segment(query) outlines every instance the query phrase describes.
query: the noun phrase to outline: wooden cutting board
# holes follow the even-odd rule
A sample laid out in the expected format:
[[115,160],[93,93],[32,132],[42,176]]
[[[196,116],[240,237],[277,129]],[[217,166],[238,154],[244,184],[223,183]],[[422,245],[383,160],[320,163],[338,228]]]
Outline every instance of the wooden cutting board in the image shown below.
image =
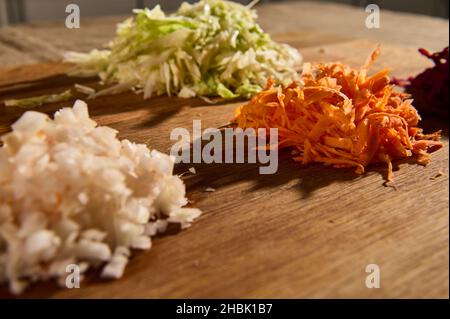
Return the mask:
[[[363,176],[354,175],[353,170],[327,168],[320,165],[302,166],[292,161],[287,154],[281,153],[277,175],[258,175],[258,166],[251,164],[194,164],[198,174],[183,177],[187,186],[188,198],[205,213],[188,230],[155,238],[151,251],[134,253],[122,279],[115,281],[99,280],[95,271],[88,274],[80,289],[60,289],[52,282],[35,284],[23,297],[105,297],[150,298],[281,297],[286,298],[309,297],[433,297],[448,298],[449,291],[448,218],[449,204],[448,185],[448,124],[428,121],[423,124],[430,130],[445,129],[444,149],[434,153],[430,165],[423,167],[410,162],[397,163],[398,171],[394,172],[396,189],[384,186],[386,167],[373,167]],[[169,138],[172,127],[183,127],[192,131],[192,119],[201,119],[203,128],[226,125],[240,102],[207,106],[203,101],[161,97],[145,101],[130,92],[89,101],[90,113],[101,125],[108,125],[120,131],[119,136],[167,152],[173,143]],[[61,64],[40,64],[0,70],[0,100],[62,91],[77,83],[90,84],[92,79],[71,79],[61,75],[68,66]],[[372,42],[331,37],[319,34],[280,34],[276,38],[294,45],[300,49],[306,61],[341,61],[359,67],[376,44]],[[389,65],[397,77],[415,74],[430,64],[412,49],[384,44],[381,56],[372,71]],[[366,289],[366,266],[373,263],[379,265],[381,272],[381,289]],[[7,132],[10,124],[24,111],[0,106],[0,134]],[[62,106],[71,106],[69,102],[43,106],[41,110],[50,114]],[[185,172],[192,165],[179,165],[176,173]],[[10,296],[4,286],[0,291],[0,297]],[[216,192],[204,192],[207,187],[215,188]]]

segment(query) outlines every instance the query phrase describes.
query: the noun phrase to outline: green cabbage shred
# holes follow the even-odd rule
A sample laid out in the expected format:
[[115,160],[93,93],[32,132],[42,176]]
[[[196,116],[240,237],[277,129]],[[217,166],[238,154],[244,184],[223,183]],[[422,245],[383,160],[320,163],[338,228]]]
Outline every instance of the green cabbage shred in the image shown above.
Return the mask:
[[5,106],[10,107],[17,107],[21,108],[30,109],[41,106],[48,103],[64,102],[69,100],[74,97],[70,89],[61,93],[44,95],[39,96],[20,99],[12,99],[4,101]]
[[302,60],[297,50],[286,45],[274,42],[261,28],[256,22],[256,12],[251,8],[254,4],[246,6],[228,1],[218,0],[202,0],[194,4],[183,3],[175,14],[167,15],[157,5],[153,10],[145,9],[134,10],[135,15],[118,25],[116,37],[109,43],[107,50],[94,50],[88,53],[69,52],[66,56],[66,60],[75,64],[69,75],[76,76],[99,76],[103,83],[115,85],[95,94],[100,95],[130,90],[144,93],[144,98],[149,98],[153,95],[176,95],[183,98],[196,97],[221,97],[227,99],[242,97],[248,98],[263,89],[270,76],[276,83],[287,84],[298,78],[294,67]]

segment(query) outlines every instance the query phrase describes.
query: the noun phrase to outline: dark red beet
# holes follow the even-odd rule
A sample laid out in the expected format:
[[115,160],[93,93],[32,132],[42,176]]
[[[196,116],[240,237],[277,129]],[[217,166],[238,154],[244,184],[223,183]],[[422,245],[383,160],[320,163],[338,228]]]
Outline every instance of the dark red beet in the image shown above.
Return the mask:
[[398,79],[393,79],[392,83],[404,87],[406,91],[412,95],[415,107],[419,110],[422,115],[435,115],[448,118],[449,114],[449,47],[446,47],[443,51],[434,53],[432,54],[423,48],[419,49],[420,53],[433,61],[435,65],[414,77],[411,77],[406,80]]

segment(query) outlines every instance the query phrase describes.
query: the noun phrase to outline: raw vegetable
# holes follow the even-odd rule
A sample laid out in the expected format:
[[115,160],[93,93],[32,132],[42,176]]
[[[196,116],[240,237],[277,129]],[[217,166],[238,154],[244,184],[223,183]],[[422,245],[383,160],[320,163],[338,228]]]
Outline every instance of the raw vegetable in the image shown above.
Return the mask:
[[278,128],[279,148],[294,148],[294,160],[307,164],[316,162],[337,167],[356,167],[356,172],[361,174],[370,163],[386,163],[388,167],[387,181],[392,181],[392,161],[415,156],[419,163],[426,165],[429,161],[429,153],[442,147],[440,140],[440,131],[426,136],[418,126],[419,115],[405,94],[396,92],[389,84],[388,70],[384,69],[371,76],[367,75],[369,67],[379,54],[378,48],[358,71],[340,63],[319,64],[312,66],[305,63],[301,86],[294,82],[287,87],[275,86],[270,80],[267,89],[255,96],[249,103],[237,108],[233,122],[242,128]]
[[51,103],[62,102],[67,101],[73,98],[71,90],[67,90],[63,92],[58,94],[43,95],[41,96],[19,99],[12,99],[4,101],[5,106],[14,107],[18,107],[28,109],[30,109],[41,106],[47,103]]
[[418,109],[424,114],[432,114],[447,118],[449,115],[449,47],[445,47],[441,52],[431,53],[425,49],[422,48],[418,50],[421,54],[434,62],[434,66],[425,70],[414,77],[411,77],[405,80],[394,79],[394,83],[405,87],[406,91],[411,94]]
[[164,232],[168,223],[175,223],[186,229],[201,213],[198,209],[184,207],[188,202],[183,181],[173,173],[174,161],[170,156],[150,149],[145,145],[117,139],[117,130],[99,125],[89,117],[87,106],[83,101],[77,101],[72,108],[63,108],[51,119],[45,114],[28,110],[12,126],[12,132],[1,137],[3,145],[0,149],[0,284],[8,284],[13,293],[21,293],[29,283],[54,278],[64,287],[69,274],[66,267],[76,265],[81,275],[90,267],[102,266],[101,277],[118,278],[122,276],[132,249],[151,249],[151,237]]
[[84,85],[79,84],[75,84],[74,86],[75,90],[83,94],[90,96],[95,94],[96,93],[95,89],[92,88]]
[[183,3],[176,13],[167,16],[157,5],[154,9],[134,10],[135,16],[120,24],[117,29],[117,35],[108,46],[108,50],[94,50],[89,53],[68,53],[65,58],[76,65],[70,74],[78,76],[99,76],[103,82],[114,85],[109,89],[96,93],[100,95],[120,92],[132,89],[144,92],[144,98],[165,94],[187,98],[196,96],[207,97],[219,96],[226,99],[241,97],[249,97],[261,90],[270,76],[278,83],[287,84],[298,77],[294,67],[301,59],[299,53],[294,49],[286,45],[275,43],[260,27],[256,22],[256,12],[251,9],[257,1],[248,6],[221,0],[202,0],[194,4]]

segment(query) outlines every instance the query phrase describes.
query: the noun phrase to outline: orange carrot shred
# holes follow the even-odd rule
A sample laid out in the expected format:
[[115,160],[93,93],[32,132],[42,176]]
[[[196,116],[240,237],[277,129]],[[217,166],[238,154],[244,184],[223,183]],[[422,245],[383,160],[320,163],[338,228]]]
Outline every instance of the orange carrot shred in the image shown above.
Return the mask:
[[293,148],[296,152],[291,152],[295,161],[307,164],[315,162],[336,167],[355,167],[358,174],[362,174],[367,166],[374,163],[385,163],[388,167],[387,181],[393,181],[392,161],[414,156],[419,164],[426,165],[430,160],[430,153],[442,147],[440,140],[440,131],[430,134],[423,134],[422,129],[417,126],[420,120],[419,114],[406,94],[395,91],[390,82],[388,68],[368,77],[368,70],[381,52],[378,46],[359,70],[355,70],[341,63],[331,63],[311,65],[305,63],[300,84],[294,82],[286,87],[276,87],[270,78],[265,90],[256,95],[250,102],[236,109],[233,123],[242,128],[267,129],[278,128],[278,148]]

